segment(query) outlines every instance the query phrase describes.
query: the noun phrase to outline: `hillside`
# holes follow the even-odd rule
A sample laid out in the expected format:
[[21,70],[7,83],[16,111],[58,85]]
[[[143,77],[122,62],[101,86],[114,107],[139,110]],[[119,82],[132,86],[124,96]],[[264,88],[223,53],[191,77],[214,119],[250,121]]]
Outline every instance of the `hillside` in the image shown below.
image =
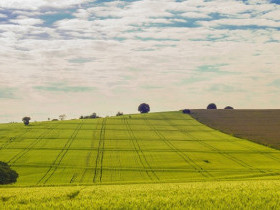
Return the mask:
[[200,123],[188,115],[176,112],[128,115],[117,117],[81,120],[32,123],[29,127],[22,124],[0,124],[0,160],[8,162],[21,175],[16,185],[47,185],[82,184],[142,183],[179,182],[229,179],[233,180],[246,179],[264,179],[277,178],[280,171],[280,152],[249,141],[233,137],[210,128]]
[[258,143],[270,146],[274,148],[280,149],[280,110],[203,110],[192,110],[192,116],[199,121],[211,127],[232,135],[247,139],[249,139]]

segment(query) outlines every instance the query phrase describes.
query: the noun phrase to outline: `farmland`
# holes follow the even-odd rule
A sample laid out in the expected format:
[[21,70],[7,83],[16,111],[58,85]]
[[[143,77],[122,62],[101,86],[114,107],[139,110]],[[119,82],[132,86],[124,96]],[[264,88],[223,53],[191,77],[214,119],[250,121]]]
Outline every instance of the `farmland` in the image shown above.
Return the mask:
[[280,110],[192,110],[192,116],[199,121],[211,127],[232,135],[251,140],[255,142],[275,148],[280,150],[280,129],[279,131],[280,123]]
[[163,112],[159,113],[128,115],[104,118],[31,123],[28,127],[20,123],[0,124],[0,160],[7,162],[19,173],[19,178],[16,184],[0,187],[0,209],[21,208],[166,208],[207,208],[211,207],[220,208],[275,208],[279,205],[280,193],[279,186],[280,166],[280,151],[243,139],[234,137],[205,126],[189,115],[178,112]]
[[45,187],[23,188],[0,188],[0,209],[66,209],[127,209],[278,209],[280,204],[280,185],[279,181],[271,180],[262,181],[258,180],[256,181],[238,181],[206,182],[184,183],[177,184],[173,183],[157,184],[103,185],[89,186]]
[[191,116],[176,112],[166,112],[164,113],[156,113],[84,120],[77,120],[33,123],[29,126],[18,124],[1,124],[0,149],[0,160],[7,162],[19,173],[18,186],[67,185],[114,184],[180,182],[211,180],[269,179],[279,178],[280,152],[246,140],[233,137],[212,129],[194,120]]

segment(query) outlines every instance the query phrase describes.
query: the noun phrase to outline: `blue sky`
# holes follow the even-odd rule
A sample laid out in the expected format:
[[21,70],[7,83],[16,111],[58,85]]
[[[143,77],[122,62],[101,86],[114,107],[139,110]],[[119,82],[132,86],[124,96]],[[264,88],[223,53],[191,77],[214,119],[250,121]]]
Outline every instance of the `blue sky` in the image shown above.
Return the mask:
[[183,108],[205,108],[209,102],[215,102],[220,109],[230,105],[236,108],[280,108],[280,1],[276,0],[226,0],[188,0],[184,1],[174,0],[131,0],[127,1],[77,0],[2,0],[0,4],[0,118],[0,122],[19,121],[24,114],[30,116],[35,120],[43,120],[56,117],[64,113],[70,118],[95,112],[101,115],[113,115],[118,111],[129,113],[137,112],[137,106],[142,102],[150,103],[152,111],[175,110]]

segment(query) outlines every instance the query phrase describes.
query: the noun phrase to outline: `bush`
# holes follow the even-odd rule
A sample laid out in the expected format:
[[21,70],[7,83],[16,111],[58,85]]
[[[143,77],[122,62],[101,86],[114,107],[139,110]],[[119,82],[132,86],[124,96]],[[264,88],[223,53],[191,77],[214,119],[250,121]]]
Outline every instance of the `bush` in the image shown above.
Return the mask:
[[123,112],[119,112],[115,115],[118,116],[122,116],[123,114]]
[[29,125],[29,121],[32,119],[29,117],[23,117],[22,120],[25,126],[26,124],[26,126]]
[[210,103],[207,107],[207,109],[217,109],[217,108],[216,104],[212,103]]
[[0,161],[0,185],[14,183],[16,182],[18,177],[18,173],[10,168],[10,167],[7,163]]
[[182,113],[186,114],[190,114],[192,112],[188,109],[184,109],[183,111],[182,109]]
[[150,110],[150,106],[147,104],[145,103],[143,103],[139,105],[138,110],[140,113],[148,113]]
[[234,109],[234,108],[230,106],[227,106],[223,109]]

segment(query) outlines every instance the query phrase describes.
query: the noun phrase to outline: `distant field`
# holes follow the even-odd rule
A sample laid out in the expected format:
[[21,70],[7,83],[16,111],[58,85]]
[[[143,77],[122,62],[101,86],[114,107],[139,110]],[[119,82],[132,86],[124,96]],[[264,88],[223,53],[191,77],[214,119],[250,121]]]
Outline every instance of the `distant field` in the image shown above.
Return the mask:
[[0,188],[0,209],[279,209],[280,203],[280,182],[275,180],[255,181],[249,181],[198,182],[193,183],[167,184],[113,185],[108,185],[81,187],[82,186],[58,187],[10,188]]
[[280,149],[280,110],[192,110],[192,116],[199,121],[211,127],[222,131],[229,134],[244,138],[249,139],[258,143],[270,146],[274,148]]
[[19,173],[19,179],[16,186],[78,185],[108,184],[151,183],[178,182],[226,180],[263,179],[279,179],[280,169],[280,152],[276,150],[225,134],[201,124],[190,116],[179,112],[159,113],[128,115],[117,117],[82,120],[76,120],[52,122],[44,122],[32,123],[27,127],[20,123],[12,124],[0,124],[0,160],[7,162]]

